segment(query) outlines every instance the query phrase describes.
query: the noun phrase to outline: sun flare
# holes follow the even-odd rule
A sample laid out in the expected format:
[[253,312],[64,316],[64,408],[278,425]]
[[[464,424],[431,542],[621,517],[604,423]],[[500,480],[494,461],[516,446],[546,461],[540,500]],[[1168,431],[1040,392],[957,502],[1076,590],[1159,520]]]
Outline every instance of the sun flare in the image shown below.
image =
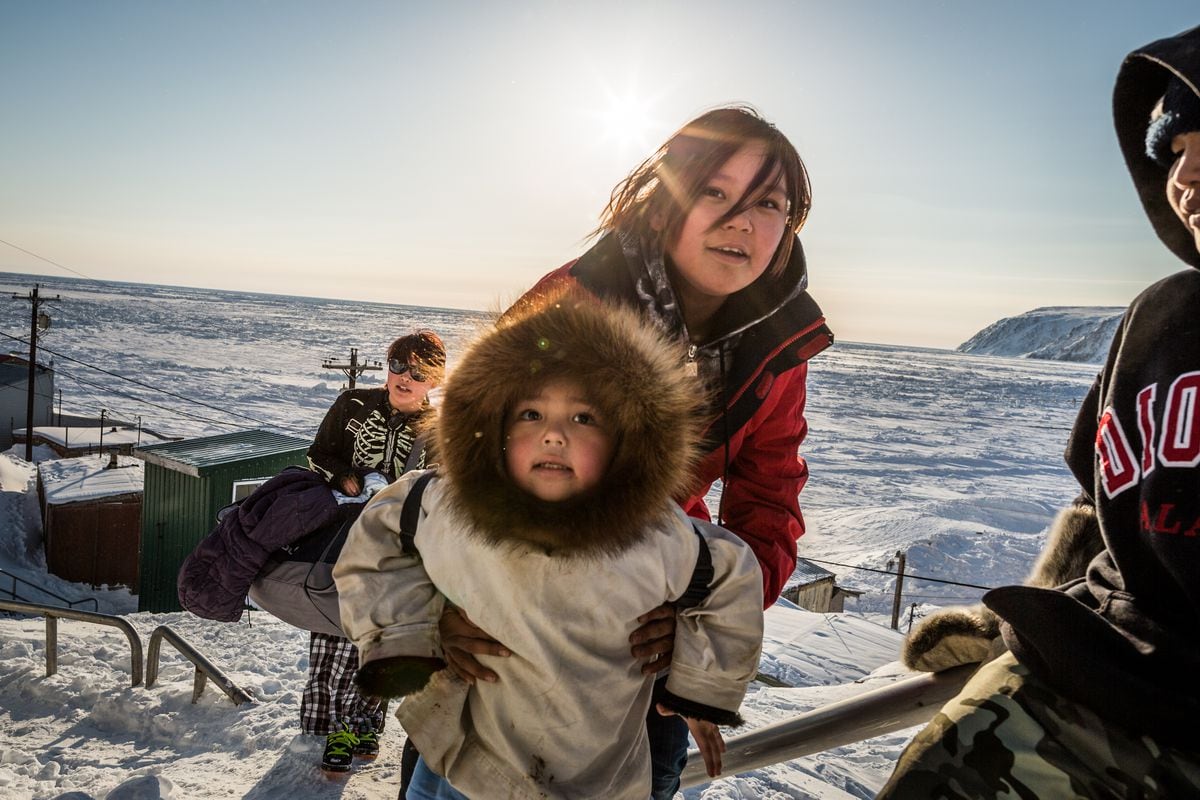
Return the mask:
[[653,100],[635,92],[617,93],[608,92],[604,104],[596,111],[603,139],[614,144],[620,149],[647,152],[657,144],[657,138],[662,136],[661,126],[654,111],[657,104]]

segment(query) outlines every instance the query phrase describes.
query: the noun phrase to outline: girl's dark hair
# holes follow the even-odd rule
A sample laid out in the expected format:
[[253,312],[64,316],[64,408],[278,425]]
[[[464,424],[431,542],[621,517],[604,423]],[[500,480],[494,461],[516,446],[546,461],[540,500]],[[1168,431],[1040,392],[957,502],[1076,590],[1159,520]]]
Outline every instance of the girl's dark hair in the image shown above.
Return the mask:
[[387,359],[399,359],[409,364],[414,359],[423,365],[428,367],[440,378],[446,363],[446,350],[441,338],[431,330],[423,329],[398,338],[388,347]]
[[786,230],[768,270],[772,275],[781,273],[790,257],[795,234],[802,228],[811,207],[811,190],[806,167],[791,142],[753,108],[739,105],[714,109],[687,123],[615,187],[595,235],[616,230],[633,232],[651,239],[658,237],[664,242],[672,242],[707,183],[723,164],[749,142],[761,144],[765,150],[764,162],[744,194],[713,227],[717,227],[756,204],[776,186],[771,179],[777,175],[788,200]]

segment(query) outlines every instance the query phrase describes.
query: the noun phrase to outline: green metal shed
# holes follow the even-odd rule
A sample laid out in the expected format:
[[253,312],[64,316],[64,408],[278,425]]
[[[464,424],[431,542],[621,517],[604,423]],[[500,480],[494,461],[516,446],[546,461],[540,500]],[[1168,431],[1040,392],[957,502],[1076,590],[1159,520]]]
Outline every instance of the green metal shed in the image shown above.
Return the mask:
[[199,541],[214,527],[216,513],[235,500],[248,494],[258,483],[277,474],[289,465],[305,465],[309,440],[266,431],[242,431],[233,433],[145,446],[134,450],[133,454],[146,462],[143,502],[139,592],[139,611],[159,612],[180,611],[176,583],[180,566]]

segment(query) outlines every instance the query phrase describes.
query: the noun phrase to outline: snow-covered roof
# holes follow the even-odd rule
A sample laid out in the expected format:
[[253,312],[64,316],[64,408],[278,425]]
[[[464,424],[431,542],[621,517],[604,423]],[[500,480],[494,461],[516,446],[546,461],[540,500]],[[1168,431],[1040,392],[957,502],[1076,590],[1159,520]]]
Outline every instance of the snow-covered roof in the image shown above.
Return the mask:
[[824,579],[836,577],[833,573],[803,558],[797,559],[797,565],[792,577],[788,582],[789,585],[807,585]]
[[199,477],[213,468],[242,461],[284,454],[306,451],[312,440],[261,430],[247,430],[217,435],[163,443],[140,447],[134,451],[147,462],[195,477]]
[[[102,427],[54,426],[34,426],[34,435],[39,436],[46,442],[57,444],[65,448],[98,447],[102,444],[115,447],[123,445],[153,444],[169,440],[144,430],[140,431],[136,428],[107,426]],[[15,428],[14,434],[25,434],[25,428]]]
[[117,468],[105,469],[111,460],[109,455],[90,455],[82,457],[47,461],[38,465],[38,472],[41,479],[47,504],[54,505],[90,500],[104,497],[143,492],[144,463],[139,459],[128,456],[117,456]]

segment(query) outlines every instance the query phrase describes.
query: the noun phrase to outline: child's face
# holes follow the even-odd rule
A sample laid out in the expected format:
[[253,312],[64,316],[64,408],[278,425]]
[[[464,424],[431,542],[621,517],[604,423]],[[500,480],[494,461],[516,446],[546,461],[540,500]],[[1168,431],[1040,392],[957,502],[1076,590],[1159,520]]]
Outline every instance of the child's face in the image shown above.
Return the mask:
[[606,422],[586,399],[581,387],[572,381],[555,380],[543,385],[536,394],[517,403],[506,421],[506,464],[509,476],[519,488],[545,501],[561,501],[575,496],[596,486],[608,468],[613,449],[611,433],[606,428]]
[[678,234],[666,249],[676,268],[680,286],[674,287],[687,306],[688,300],[718,302],[752,283],[768,268],[783,237],[787,223],[787,197],[782,185],[778,185],[755,205],[714,228],[714,224],[741,199],[747,187],[751,185],[765,158],[764,145],[752,141],[741,148],[714,174],[685,218]]
[[1171,145],[1172,150],[1176,155],[1176,160],[1169,173],[1167,181],[1167,196],[1172,208],[1193,236],[1196,248],[1200,253],[1200,130],[1174,136]]

